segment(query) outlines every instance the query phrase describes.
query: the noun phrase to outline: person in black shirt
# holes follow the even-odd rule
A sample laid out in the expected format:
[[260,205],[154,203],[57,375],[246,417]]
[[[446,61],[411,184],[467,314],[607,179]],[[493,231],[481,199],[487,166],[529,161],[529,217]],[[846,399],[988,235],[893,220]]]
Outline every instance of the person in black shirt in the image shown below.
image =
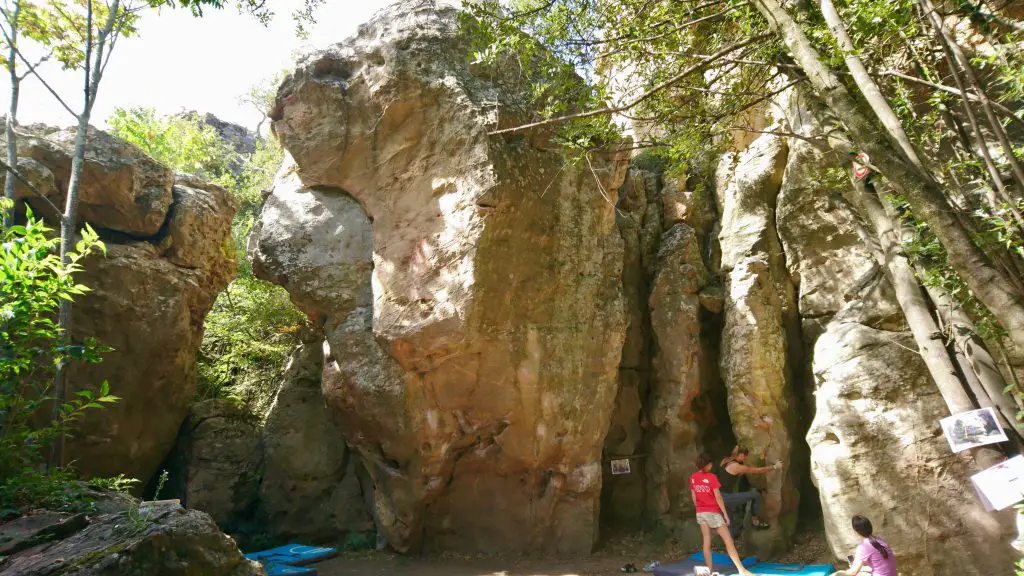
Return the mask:
[[761,492],[751,487],[745,476],[749,474],[765,474],[782,467],[782,462],[777,462],[774,466],[758,467],[752,467],[745,464],[750,450],[744,446],[738,445],[733,450],[731,455],[721,461],[721,494],[727,507],[732,508],[744,506],[748,502],[752,502],[752,523],[755,528],[765,529],[771,526],[760,518],[763,499]]

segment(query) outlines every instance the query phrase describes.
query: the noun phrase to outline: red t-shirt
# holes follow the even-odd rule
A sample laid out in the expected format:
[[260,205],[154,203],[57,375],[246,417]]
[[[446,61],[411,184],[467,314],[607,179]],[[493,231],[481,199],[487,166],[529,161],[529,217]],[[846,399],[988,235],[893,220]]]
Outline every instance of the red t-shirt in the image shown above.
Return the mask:
[[690,480],[690,489],[696,496],[696,513],[706,512],[721,513],[719,506],[715,497],[714,490],[720,488],[720,483],[715,474],[699,471],[691,475]]

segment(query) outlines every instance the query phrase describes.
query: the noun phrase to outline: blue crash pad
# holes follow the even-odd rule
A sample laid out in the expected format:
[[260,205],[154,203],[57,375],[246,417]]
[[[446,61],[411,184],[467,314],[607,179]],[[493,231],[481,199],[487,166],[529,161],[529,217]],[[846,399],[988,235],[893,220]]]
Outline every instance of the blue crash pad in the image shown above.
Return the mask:
[[298,567],[281,564],[272,564],[264,566],[267,576],[317,576],[317,572],[315,569],[306,567]]
[[260,562],[265,565],[278,564],[293,566],[300,566],[328,559],[337,555],[337,550],[333,548],[319,547],[294,544],[289,544],[284,546],[244,555],[248,559]]
[[758,563],[748,567],[750,570],[760,575],[787,575],[810,576],[829,576],[836,571],[833,565],[825,564],[807,565],[772,563]]
[[[834,571],[834,567],[830,565],[806,565],[771,563],[759,562],[755,556],[742,559],[743,565],[756,574],[761,575],[823,576],[830,576]],[[654,570],[654,576],[694,576],[695,568],[704,566],[703,552],[698,552],[681,562],[660,566]],[[727,554],[717,553],[712,553],[712,560],[714,564],[714,570],[723,575],[736,574],[736,570]]]

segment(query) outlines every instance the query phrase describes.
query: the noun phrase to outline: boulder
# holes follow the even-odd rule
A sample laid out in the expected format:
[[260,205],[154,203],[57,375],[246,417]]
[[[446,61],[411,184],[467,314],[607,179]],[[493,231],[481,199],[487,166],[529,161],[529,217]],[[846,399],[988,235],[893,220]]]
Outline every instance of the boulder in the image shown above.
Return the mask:
[[1008,544],[1014,534],[1001,532],[1008,515],[983,511],[968,479],[975,471],[969,453],[952,454],[937,422],[949,414],[920,357],[914,351],[913,339],[908,333],[879,330],[857,322],[833,322],[815,343],[814,360],[816,415],[806,438],[811,447],[813,478],[820,494],[829,544],[836,558],[852,553],[860,539],[850,527],[850,518],[857,513],[870,518],[876,534],[886,540],[896,552],[901,573],[928,576],[943,574],[1004,574],[1018,555]]
[[133,504],[130,508],[97,515],[81,525],[72,533],[53,533],[42,543],[14,554],[0,561],[0,573],[11,576],[201,576],[216,574],[222,576],[265,576],[264,570],[256,563],[245,559],[232,539],[221,532],[209,515],[195,510],[186,510],[176,503],[168,502]]
[[260,427],[244,409],[233,401],[221,399],[210,399],[193,404],[182,427],[172,460],[182,502],[185,506],[208,513],[220,526],[229,529],[251,512],[258,500],[263,460],[263,447]]
[[[135,146],[99,130],[90,127],[87,138],[86,159],[81,178],[79,213],[79,221],[89,222],[96,228],[108,229],[138,237],[155,236],[165,221],[172,202],[173,171],[148,156]],[[31,158],[49,170],[54,177],[55,189],[48,199],[57,206],[63,208],[71,174],[71,166],[77,129],[68,129],[42,134],[37,132],[19,136],[19,155]],[[42,204],[30,198],[30,203],[37,208]]]
[[292,355],[283,383],[269,412],[263,433],[264,457],[264,473],[260,491],[261,506],[269,529],[278,538],[290,540],[337,540],[346,533],[373,531],[374,524],[365,504],[358,471],[362,471],[362,463],[357,454],[346,446],[342,430],[333,420],[321,391],[321,375],[323,367],[322,344],[318,343],[304,343]]
[[[108,252],[88,257],[78,280],[93,290],[76,300],[72,308],[72,339],[91,337],[114,350],[104,355],[101,364],[74,364],[68,374],[69,394],[109,381],[111,392],[122,400],[85,415],[68,442],[67,457],[85,476],[109,476],[122,473],[146,482],[169,452],[195,391],[195,359],[202,337],[204,319],[215,298],[235,274],[235,261],[228,246],[236,204],[227,191],[191,177],[178,177],[136,147],[91,127],[81,189],[80,221],[97,228]],[[19,127],[19,166],[53,203],[63,206],[76,132],[39,125]],[[54,216],[32,192],[21,191],[38,215]]]
[[349,40],[304,57],[280,88],[272,116],[273,130],[294,161],[275,186],[249,243],[256,273],[284,285],[300,308],[323,325],[328,345],[322,385],[327,402],[373,479],[375,512],[383,532],[396,550],[589,552],[597,540],[602,448],[617,393],[618,368],[626,326],[621,287],[622,247],[610,194],[623,183],[626,154],[593,152],[585,166],[566,167],[559,152],[545,148],[545,133],[491,137],[488,132],[530,117],[521,109],[517,70],[470,67],[457,10],[407,0],[384,10]]
[[[99,364],[76,364],[69,373],[69,392],[92,387],[107,379],[112,393],[122,399],[101,411],[87,413],[76,427],[68,444],[68,458],[76,460],[76,469],[89,476],[109,476],[121,473],[144,481],[153,475],[171,448],[195,392],[195,361],[203,330],[202,322],[220,288],[226,284],[223,279],[211,278],[204,270],[179,267],[162,257],[156,247],[143,241],[126,244],[107,243],[107,256],[95,255],[87,259],[79,281],[93,290],[76,301],[72,311],[72,332],[76,338],[95,337],[99,343],[112,348]],[[227,230],[209,230],[205,232],[213,237]]]

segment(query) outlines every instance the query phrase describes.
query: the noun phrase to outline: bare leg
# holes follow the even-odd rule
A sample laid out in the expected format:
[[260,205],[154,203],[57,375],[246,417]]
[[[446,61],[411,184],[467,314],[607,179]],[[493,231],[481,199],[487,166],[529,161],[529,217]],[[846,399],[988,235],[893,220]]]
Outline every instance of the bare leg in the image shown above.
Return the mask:
[[755,576],[743,566],[743,565],[739,557],[727,525],[718,528],[717,532],[725,544],[727,552],[737,569],[740,576]]
[[711,549],[711,540],[712,536],[710,527],[701,523],[699,526],[703,537],[703,552],[706,566],[708,567],[709,572],[714,570],[713,565],[713,561]]

